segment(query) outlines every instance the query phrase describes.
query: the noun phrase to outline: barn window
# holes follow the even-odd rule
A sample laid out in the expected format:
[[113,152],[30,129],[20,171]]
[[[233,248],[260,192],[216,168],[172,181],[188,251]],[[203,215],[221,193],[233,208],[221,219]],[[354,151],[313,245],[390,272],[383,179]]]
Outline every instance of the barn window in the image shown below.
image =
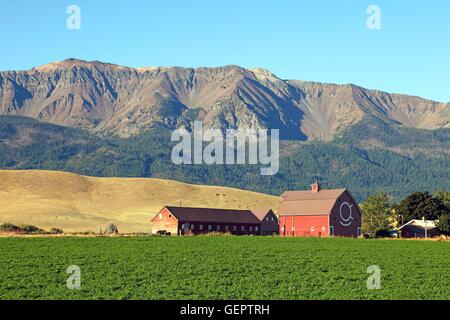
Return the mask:
[[212,230],[212,226],[210,225],[208,225],[208,230],[211,231]]
[[249,226],[249,231],[252,232],[253,228],[252,226]]
[[202,230],[203,230],[203,225],[201,225],[203,224],[199,225],[199,229]]
[[266,217],[266,221],[268,222],[269,221],[269,217]]
[[170,215],[167,217],[172,218],[172,214],[168,214]]
[[322,232],[325,232],[326,229],[325,226],[322,226]]
[[217,231],[220,231],[220,225],[217,225]]
[[237,229],[236,225],[233,226],[233,231],[236,231]]
[[183,224],[181,224],[181,229],[184,230],[185,229],[185,225]]
[[315,231],[315,227],[313,225],[311,228],[311,232],[314,232]]
[[195,226],[193,223],[191,226],[191,230],[194,230]]
[[273,222],[274,221],[274,217],[271,217],[271,221]]
[[245,231],[245,226],[241,226],[241,230],[242,232]]
[[226,224],[225,229],[225,231],[228,232],[228,226]]
[[161,221],[162,217],[162,213],[159,214],[159,218]]

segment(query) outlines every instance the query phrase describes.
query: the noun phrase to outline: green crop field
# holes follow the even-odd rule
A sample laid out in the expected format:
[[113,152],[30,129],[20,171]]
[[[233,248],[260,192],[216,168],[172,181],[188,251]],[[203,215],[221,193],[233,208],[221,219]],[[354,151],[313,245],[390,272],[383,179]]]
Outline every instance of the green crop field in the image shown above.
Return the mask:
[[[200,236],[193,237],[33,238],[0,238],[0,299],[7,299],[450,299],[450,242],[346,239],[301,239],[262,237],[214,237]],[[368,290],[366,280],[370,275],[366,269],[373,264],[381,268],[381,290]],[[81,289],[69,290],[65,284],[70,275],[66,271],[70,265],[79,266],[81,271]]]

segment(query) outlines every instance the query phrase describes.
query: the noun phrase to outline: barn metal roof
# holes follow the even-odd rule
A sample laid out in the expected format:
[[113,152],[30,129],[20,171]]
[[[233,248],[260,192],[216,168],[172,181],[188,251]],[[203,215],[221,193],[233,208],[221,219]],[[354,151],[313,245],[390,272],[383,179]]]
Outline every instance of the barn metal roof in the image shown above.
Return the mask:
[[281,196],[284,200],[279,210],[278,211],[280,215],[328,215],[332,210],[337,200],[342,194],[346,192],[346,189],[330,189],[326,190],[321,190],[317,192],[307,191],[286,191]]
[[295,191],[287,191],[282,194],[281,197],[288,201],[295,200],[317,200],[336,199],[340,197],[347,189],[324,189],[326,190],[321,190],[317,192],[313,192],[309,190]]
[[288,215],[292,214],[303,215],[325,215],[330,214],[335,203],[337,199],[333,199],[329,200],[310,200],[288,201],[284,201],[281,206],[278,212],[282,215]]
[[425,228],[428,230],[430,230],[436,228],[436,226],[435,221],[431,220],[427,220],[423,221],[423,220],[414,219],[401,226],[396,229],[399,230],[400,230],[409,225],[410,225],[418,229],[420,229],[424,230]]
[[218,209],[214,208],[206,208],[184,207],[179,207],[165,206],[179,221],[193,222],[216,223],[228,223],[232,224],[234,223],[257,224],[261,221],[249,210]]

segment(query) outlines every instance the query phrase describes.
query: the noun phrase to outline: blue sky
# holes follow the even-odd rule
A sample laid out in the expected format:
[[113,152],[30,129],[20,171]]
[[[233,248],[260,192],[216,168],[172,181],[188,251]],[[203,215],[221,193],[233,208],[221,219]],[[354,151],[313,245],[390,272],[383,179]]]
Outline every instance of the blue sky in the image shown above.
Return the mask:
[[[228,0],[224,1],[182,0],[140,1],[72,0],[42,0],[38,1],[16,0],[2,3],[0,13],[0,35],[3,43],[0,52],[0,70],[18,70],[72,57],[89,60],[97,60],[136,67],[145,66],[183,66],[190,67],[235,64],[245,67],[264,67],[284,79],[295,79],[337,83],[353,83],[370,88],[422,96],[439,101],[450,102],[450,0],[398,0],[309,0]],[[66,29],[67,7],[72,4],[78,5],[81,10],[81,30]],[[379,5],[381,12],[381,30],[369,30],[366,26],[368,5]]]

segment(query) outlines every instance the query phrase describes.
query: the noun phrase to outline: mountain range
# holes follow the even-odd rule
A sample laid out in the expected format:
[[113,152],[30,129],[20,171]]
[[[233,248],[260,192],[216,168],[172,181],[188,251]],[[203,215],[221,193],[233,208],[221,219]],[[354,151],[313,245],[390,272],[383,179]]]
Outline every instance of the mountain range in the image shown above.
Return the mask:
[[20,115],[55,124],[84,129],[97,134],[125,137],[135,136],[147,130],[157,123],[173,129],[183,125],[189,127],[192,120],[202,120],[205,126],[220,128],[278,128],[282,138],[296,140],[329,140],[347,128],[364,119],[372,117],[394,125],[423,129],[450,128],[450,104],[435,102],[415,97],[369,90],[353,85],[337,85],[280,79],[265,69],[246,69],[236,66],[208,68],[152,67],[135,69],[111,64],[68,59],[64,61],[47,64],[27,71],[0,72],[0,115]]
[[[349,187],[359,199],[382,189],[396,198],[412,191],[448,189],[450,182],[450,104],[432,101],[416,97],[366,89],[352,84],[340,85],[281,79],[265,69],[247,69],[236,66],[209,68],[160,67],[132,68],[94,61],[90,62],[74,59],[70,59],[22,71],[0,71],[0,169],[57,169],[95,176],[112,176],[168,178],[188,182],[240,187],[256,191],[278,194],[287,189],[306,188],[313,179],[318,179],[327,187]],[[280,172],[274,177],[261,177],[258,170],[251,166],[174,166],[170,160],[170,132],[181,126],[189,128],[194,120],[203,120],[204,127],[225,128],[280,128],[281,143],[280,156]]]

